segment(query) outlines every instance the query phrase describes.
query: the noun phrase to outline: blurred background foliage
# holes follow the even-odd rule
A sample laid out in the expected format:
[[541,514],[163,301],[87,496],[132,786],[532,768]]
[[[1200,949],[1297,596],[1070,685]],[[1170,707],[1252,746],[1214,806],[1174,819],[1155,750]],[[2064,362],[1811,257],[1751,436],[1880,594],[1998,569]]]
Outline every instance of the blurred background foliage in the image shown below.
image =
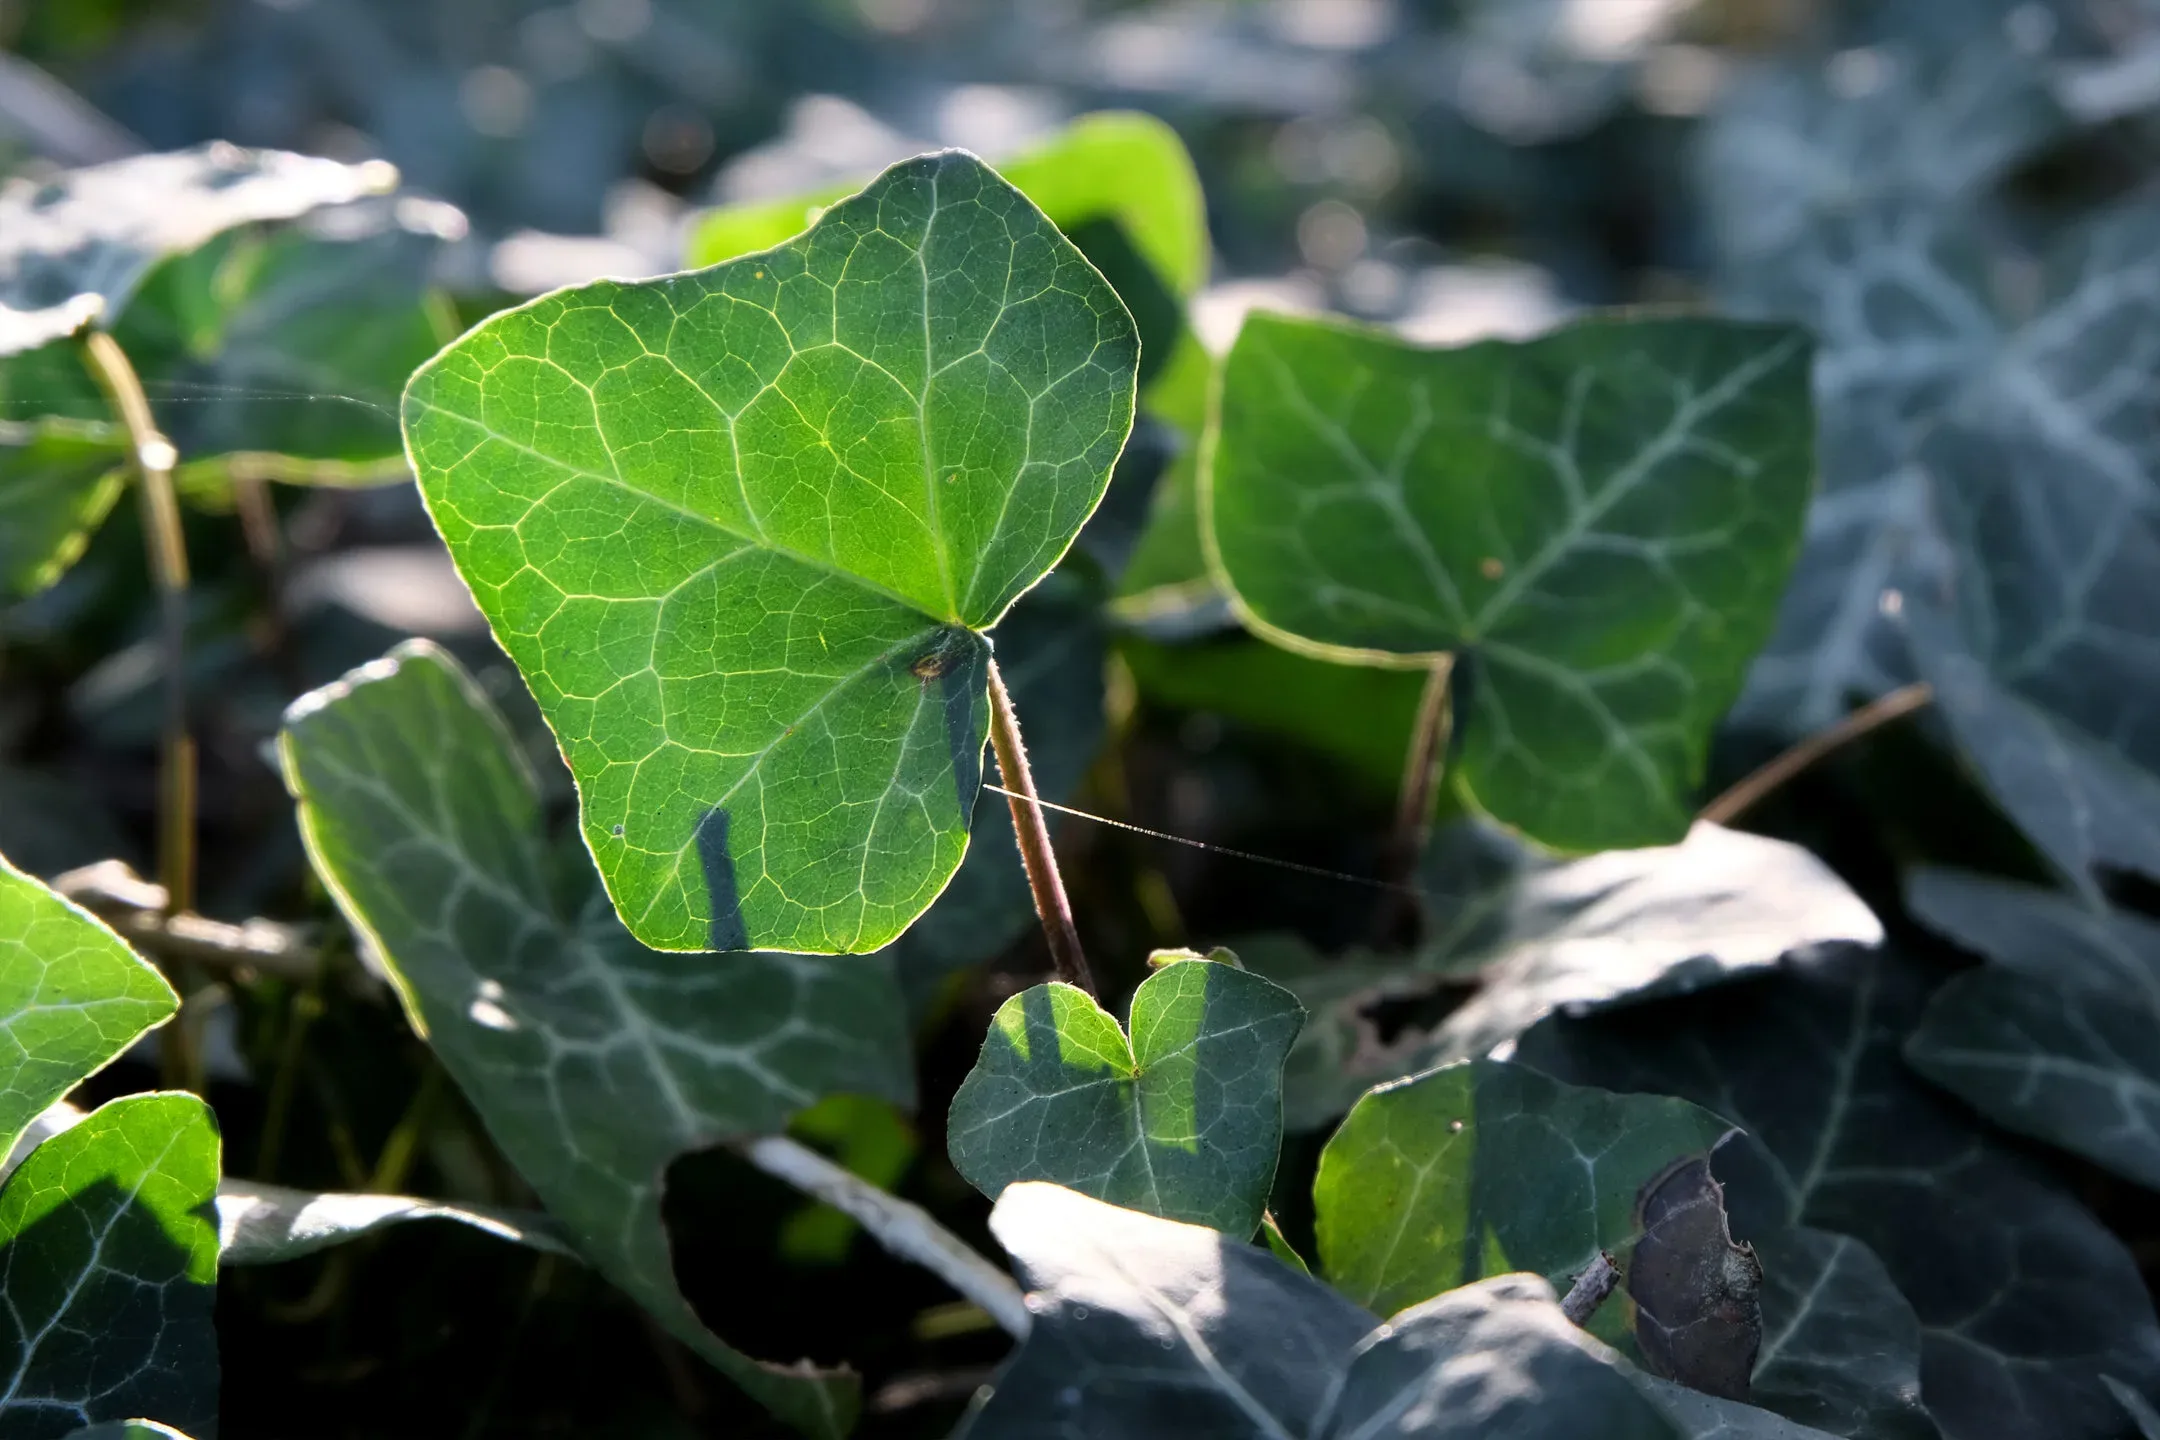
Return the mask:
[[[1536,332],[1582,306],[1701,303],[1717,289],[1715,221],[1752,192],[1715,193],[1700,131],[1716,110],[1775,104],[1796,75],[1855,108],[1884,85],[1884,54],[1990,47],[2076,124],[2020,162],[1999,223],[2022,234],[2140,184],[2160,142],[2160,5],[2148,0],[339,0],[335,0],[0,0],[0,177],[221,140],[397,164],[409,190],[457,206],[468,224],[435,227],[434,280],[464,322],[556,284],[676,269],[700,209],[812,191],[941,144],[1007,155],[1093,109],[1151,111],[1184,137],[1205,184],[1214,265],[1189,321],[1218,350],[1249,307],[1342,310],[1435,343]],[[288,699],[420,633],[457,650],[540,748],[546,734],[455,578],[409,484],[279,491],[283,555],[267,574],[213,492],[188,517],[195,568],[189,680],[203,756],[202,910],[313,923],[332,960],[314,980],[229,977],[207,1010],[208,1068],[233,1172],[302,1186],[397,1189],[517,1204],[529,1198],[322,903],[266,744]],[[226,1436],[744,1435],[773,1426],[589,1272],[455,1229],[417,1227],[222,1285]],[[1360,874],[1374,870],[1415,694],[1384,673],[1337,674],[1236,637],[1181,655],[1162,636],[1126,633],[1100,693],[1109,739],[1070,790],[1074,803],[1179,835]],[[937,1286],[726,1155],[680,1163],[668,1200],[684,1289],[721,1330],[768,1356],[850,1361],[867,1376],[865,1435],[943,1435],[1004,1345]],[[122,506],[59,585],[0,612],[0,851],[40,875],[114,856],[145,870],[153,828],[158,708],[153,606],[133,509]],[[1332,948],[1366,937],[1365,892],[1074,822],[1058,838],[1106,991],[1137,978],[1148,949],[1286,928]],[[2024,849],[1933,748],[1892,733],[1808,777],[1758,818],[1824,853],[1869,899],[1894,912],[1893,858],[1916,854],[2015,871]],[[997,1003],[1047,968],[1024,926],[985,970],[916,982],[924,1103],[912,1118],[864,1102],[819,1108],[798,1129],[986,1244],[984,1206],[943,1161],[944,1108]],[[1156,470],[1145,427],[1129,479],[1058,584],[1099,587],[1130,551]],[[1763,193],[1851,199],[1854,171],[1796,144],[1745,159]],[[385,406],[336,383],[253,373],[254,403],[297,413]],[[2160,1236],[2147,1205],[2090,1180],[2088,1197],[2133,1238]],[[1773,726],[1725,740],[1712,787],[1778,748]],[[177,409],[218,395],[177,386],[152,398]],[[121,1091],[142,1081],[124,1066],[97,1083]]]

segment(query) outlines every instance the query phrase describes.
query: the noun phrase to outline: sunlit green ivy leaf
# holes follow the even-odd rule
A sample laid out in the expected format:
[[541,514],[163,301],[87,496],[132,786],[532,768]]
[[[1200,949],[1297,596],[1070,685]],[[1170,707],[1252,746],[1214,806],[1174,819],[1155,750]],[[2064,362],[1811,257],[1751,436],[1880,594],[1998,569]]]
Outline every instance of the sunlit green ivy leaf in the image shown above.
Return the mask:
[[2059,894],[1977,877],[1930,870],[1913,877],[1907,903],[1918,919],[1998,963],[1955,977],[1936,992],[1905,1050],[1915,1068],[2008,1128],[2057,1144],[2147,1187],[2160,1187],[2160,926],[2138,916]]
[[1232,965],[1189,959],[1160,967],[1136,988],[1128,1033],[1085,992],[1059,981],[1035,987],[1004,1002],[993,1019],[979,1059],[953,1099],[948,1121],[948,1152],[959,1173],[993,1199],[1016,1180],[1048,1180],[1116,1204],[1249,1237],[1258,1226],[1276,1166],[1281,1134],[1280,1068],[1303,1015],[1288,991]]
[[[1104,112],[1082,116],[1056,134],[1016,155],[992,160],[998,172],[1045,213],[1111,282],[1136,318],[1150,378],[1176,352],[1176,365],[1205,367],[1205,355],[1183,330],[1182,306],[1204,283],[1210,258],[1204,196],[1191,157],[1173,129],[1155,116],[1134,112]],[[820,219],[826,208],[859,188],[859,181],[793,197],[725,206],[701,217],[688,245],[688,263],[707,266],[780,245]]]
[[1794,1225],[1753,1239],[1763,1272],[1761,1299],[1763,1338],[1755,1363],[1750,1399],[1757,1405],[1831,1433],[1861,1440],[1934,1440],[1938,1431],[1920,1402],[1921,1325],[1875,1252],[1850,1237]]
[[[1638,1199],[1644,1188],[1679,1159],[1709,1151],[1732,1127],[1726,1120],[1685,1101],[1569,1087],[1520,1066],[1477,1059],[1373,1091],[1358,1102],[1322,1152],[1313,1188],[1320,1270],[1340,1291],[1379,1312],[1392,1312],[1480,1279],[1516,1271],[1540,1273],[1562,1291],[1604,1251],[1627,1273],[1639,1231]],[[1600,1309],[1592,1332],[1631,1351],[1628,1306]]]
[[185,1434],[168,1426],[146,1420],[129,1420],[103,1423],[83,1428],[72,1433],[67,1440],[191,1440]]
[[402,1195],[311,1192],[257,1181],[227,1180],[219,1186],[216,1202],[223,1265],[273,1264],[299,1258],[397,1224],[430,1219],[450,1220],[513,1243],[568,1256],[576,1253],[548,1216],[487,1206],[426,1200]]
[[[1312,1015],[1286,1069],[1286,1113],[1292,1129],[1314,1129],[1343,1112],[1366,1088],[1448,1062],[1490,1055],[1556,1009],[1576,1013],[1704,988],[1774,967],[1781,956],[1808,946],[1837,942],[1879,943],[1882,927],[1865,904],[1812,854],[1786,842],[1698,823],[1680,846],[1611,852],[1556,864],[1484,826],[1456,826],[1437,835],[1419,875],[1435,925],[1417,956],[1402,957],[1360,952],[1324,961],[1301,946],[1235,946],[1248,964],[1291,988]],[[1436,1022],[1404,1024],[1385,1041],[1374,1015],[1381,1005],[1430,1002],[1474,984],[1473,992]]]
[[1449,773],[1475,807],[1559,849],[1592,849],[1673,841],[1686,833],[1710,738],[1769,628],[1798,543],[1813,470],[1807,338],[1790,327],[1697,319],[1591,321],[1530,341],[1429,350],[1335,322],[1253,315],[1225,361],[1201,482],[1204,534],[1246,621],[1278,641],[1339,662],[1421,666],[1455,652],[1460,758]]
[[2044,1171],[2000,1145],[1961,1108],[1939,1097],[1906,1069],[1898,1052],[1920,1011],[1930,977],[1897,952],[1845,952],[1786,962],[1777,977],[1576,1020],[1553,1016],[1523,1038],[1517,1058],[1573,1083],[1678,1095],[1712,1107],[1746,1131],[1717,1153],[1735,1234],[1745,1240],[1795,1223],[1851,1236],[1874,1250],[1920,1319],[1922,1400],[1948,1440],[2005,1440],[2036,1435],[2091,1440],[2120,1434],[2121,1414],[2100,1381],[2105,1372],[2150,1390],[2160,1382],[2160,1327],[2134,1262],[2123,1246]]
[[0,1189],[0,1433],[32,1439],[63,1436],[88,1423],[148,1415],[192,1431],[215,1427],[218,1390],[216,1338],[212,1322],[218,1247],[213,1201],[220,1164],[219,1132],[205,1104],[190,1094],[152,1094],[114,1101],[37,1147]]
[[26,1125],[79,1083],[120,1055],[141,1035],[174,1014],[179,1002],[169,984],[105,925],[0,858],[0,1160],[4,1160]]
[[1136,339],[1119,299],[1041,213],[972,156],[953,151],[900,164],[788,245],[699,273],[561,292],[489,320],[416,375],[406,397],[406,433],[427,502],[482,610],[532,687],[577,777],[584,834],[631,932],[658,949],[873,950],[891,941],[935,899],[964,853],[987,729],[985,629],[1057,562],[1100,497],[1131,422]]
[[1598,1416],[1599,1436],[1665,1440],[1676,1433],[1656,1408],[1641,1401],[1610,1354],[1565,1322],[1545,1285],[1523,1275],[1460,1291],[1378,1327],[1371,1315],[1259,1249],[1211,1230],[1123,1210],[1054,1186],[1029,1183],[1007,1189],[992,1217],[993,1232],[1018,1264],[1035,1318],[1028,1340],[998,1378],[990,1401],[964,1430],[971,1440],[1054,1433],[1078,1440],[1135,1440],[1196,1434],[1261,1435],[1312,1440],[1383,1436],[1469,1437],[1501,1434],[1535,1437],[1581,1434],[1585,1404]]
[[23,596],[46,587],[73,563],[124,487],[126,450],[121,436],[110,427],[61,420],[22,422],[0,419],[0,596]]
[[0,190],[0,356],[44,341],[34,333],[35,322],[87,294],[100,297],[106,324],[123,312],[139,283],[158,260],[191,250],[225,231],[259,221],[289,219],[320,208],[388,191],[397,181],[395,169],[379,161],[356,165],[271,150],[247,150],[221,143],[186,151],[133,157],[40,180],[18,176]]
[[902,1006],[885,962],[745,953],[685,962],[639,946],[589,884],[559,907],[534,783],[500,718],[445,653],[416,641],[293,706],[280,742],[310,855],[350,921],[379,952],[400,984],[408,1008],[501,1147],[582,1253],[671,1330],[785,1420],[814,1435],[844,1434],[857,1404],[854,1376],[751,1361],[707,1332],[676,1288],[660,1210],[664,1170],[674,1157],[733,1137],[781,1131],[791,1115],[828,1093],[851,1091],[912,1100]]

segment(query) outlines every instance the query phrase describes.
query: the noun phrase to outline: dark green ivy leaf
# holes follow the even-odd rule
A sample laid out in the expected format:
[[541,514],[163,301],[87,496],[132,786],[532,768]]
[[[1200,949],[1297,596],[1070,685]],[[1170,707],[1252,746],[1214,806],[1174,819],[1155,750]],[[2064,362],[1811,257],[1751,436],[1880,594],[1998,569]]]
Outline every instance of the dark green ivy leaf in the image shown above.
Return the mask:
[[2160,1327],[2135,1265],[2120,1243],[2045,1172],[2000,1145],[1963,1110],[1940,1098],[1904,1067],[1899,1050],[1922,1010],[1931,977],[1903,955],[1846,952],[1786,961],[1777,977],[1578,1020],[1553,1016],[1523,1038],[1517,1058],[1574,1083],[1679,1095],[1714,1108],[1747,1132],[1719,1151],[1718,1166],[1740,1239],[1764,1237],[1795,1223],[1848,1236],[1875,1252],[1920,1319],[1922,1399],[1948,1440],[2103,1440],[2120,1432],[2120,1412],[2100,1380],[2109,1373],[2148,1389],[2160,1384]]
[[977,1188],[994,1199],[1016,1180],[1048,1180],[1115,1204],[1249,1238],[1258,1227],[1275,1171],[1281,1136],[1280,1067],[1303,1016],[1289,992],[1234,965],[1185,959],[1160,967],[1138,987],[1132,999],[1130,1035],[1084,991],[1061,982],[1037,986],[1004,1002],[993,1019],[980,1058],[954,1097],[948,1117],[948,1148],[953,1165]]
[[501,1147],[591,1264],[653,1311],[665,1326],[788,1422],[813,1435],[844,1435],[857,1407],[854,1375],[754,1362],[707,1332],[676,1288],[661,1212],[663,1172],[676,1155],[746,1135],[771,1134],[824,1094],[852,1091],[912,1100],[903,1010],[886,961],[758,953],[679,960],[636,944],[596,890],[573,909],[557,908],[536,789],[503,721],[451,659],[416,641],[293,706],[280,742],[310,855],[347,916],[390,966],[416,1028],[426,1035]]
[[2160,924],[2095,902],[1975,876],[1924,870],[1908,884],[1908,904],[1918,919],[1998,963],[1959,975],[1936,991],[1905,1052],[1918,1070],[2010,1129],[2062,1146],[2142,1185],[2160,1188]]
[[113,1101],[36,1147],[0,1188],[0,1433],[19,1440],[66,1436],[84,1424],[147,1415],[193,1431],[215,1427],[219,1367],[212,1321],[219,1239],[213,1205],[221,1147],[215,1121],[201,1099],[185,1094],[150,1094]]
[[1710,739],[1769,629],[1799,541],[1813,471],[1807,337],[1791,327],[1699,319],[1591,320],[1533,341],[1430,350],[1336,322],[1252,315],[1224,363],[1199,488],[1212,561],[1248,623],[1279,642],[1339,662],[1421,667],[1454,653],[1460,754],[1449,775],[1471,805],[1555,848],[1585,850],[1676,841],[1686,834]]

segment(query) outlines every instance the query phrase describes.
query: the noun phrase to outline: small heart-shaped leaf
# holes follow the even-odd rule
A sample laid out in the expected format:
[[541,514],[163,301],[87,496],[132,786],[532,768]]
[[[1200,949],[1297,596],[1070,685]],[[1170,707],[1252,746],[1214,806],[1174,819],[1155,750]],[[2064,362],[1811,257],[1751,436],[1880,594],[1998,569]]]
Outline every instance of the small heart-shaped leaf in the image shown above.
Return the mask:
[[1281,1071],[1304,1014],[1289,992],[1240,968],[1205,960],[1181,960],[1158,969],[1133,994],[1130,1035],[1084,991],[1060,982],[1037,986],[1003,1003],[993,1020],[980,1058],[952,1101],[947,1145],[954,1165],[977,1189],[994,1198],[1015,1181],[1046,1180],[1111,1203],[1248,1237],[1261,1221],[1282,1135]]

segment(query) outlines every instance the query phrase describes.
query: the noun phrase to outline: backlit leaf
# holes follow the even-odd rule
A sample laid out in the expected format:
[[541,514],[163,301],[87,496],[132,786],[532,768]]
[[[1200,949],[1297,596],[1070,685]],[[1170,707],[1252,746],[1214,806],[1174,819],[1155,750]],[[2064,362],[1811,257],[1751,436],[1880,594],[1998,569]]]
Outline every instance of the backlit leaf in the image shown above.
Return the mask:
[[890,942],[929,905],[960,863],[981,774],[988,628],[1058,561],[1099,499],[1131,423],[1136,339],[1119,299],[1043,215],[975,158],[954,151],[898,165],[789,244],[714,268],[639,284],[604,282],[550,296],[488,320],[415,375],[404,404],[407,439],[429,508],[490,624],[533,688],[578,780],[583,833],[630,930],[654,948],[870,951]]
[[87,1077],[117,1058],[140,1036],[175,1013],[179,1001],[168,983],[104,924],[0,858],[0,1160],[4,1160],[27,1124]]

